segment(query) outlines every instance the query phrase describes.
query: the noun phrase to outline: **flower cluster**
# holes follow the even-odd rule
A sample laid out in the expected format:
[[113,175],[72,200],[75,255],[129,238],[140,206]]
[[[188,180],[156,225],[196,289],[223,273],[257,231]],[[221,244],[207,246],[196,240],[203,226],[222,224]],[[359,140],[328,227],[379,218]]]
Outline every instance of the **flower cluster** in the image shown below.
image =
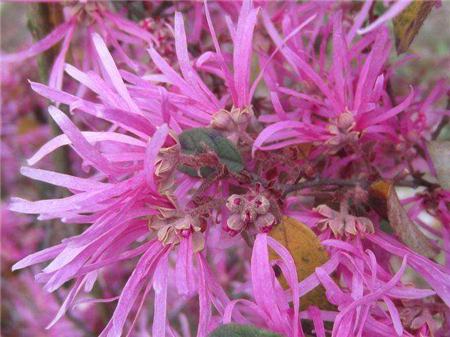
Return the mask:
[[[7,263],[20,258],[8,273],[6,285],[12,284],[16,274],[26,292],[36,294],[36,307],[51,313],[60,305],[49,326],[55,335],[112,337],[129,336],[215,336],[214,329],[226,329],[228,323],[249,325],[288,337],[414,336],[445,337],[450,329],[450,166],[443,157],[450,155],[449,142],[444,139],[450,112],[445,100],[450,90],[448,79],[436,77],[428,90],[399,71],[412,58],[395,55],[393,33],[388,29],[392,19],[413,8],[413,1],[348,3],[339,1],[273,2],[243,0],[224,2],[131,2],[82,1],[40,5],[57,7],[60,13],[49,34],[20,52],[0,56],[9,74],[1,80],[8,93],[28,86],[23,75],[14,77],[13,66],[30,59],[51,60],[48,79],[29,81],[36,98],[2,100],[6,118],[2,127],[2,147],[11,148],[11,138],[24,146],[28,164],[19,170],[24,176],[54,186],[50,188],[34,187],[32,194],[21,191],[29,182],[14,180],[20,163],[2,154],[2,166],[8,165],[7,208],[2,206],[2,216],[7,219]],[[41,333],[40,320],[33,320],[33,305],[4,285],[8,313],[19,307],[27,336]],[[43,289],[55,295],[45,309],[44,294],[21,268],[32,267]],[[38,126],[23,119],[29,109],[41,112]],[[30,215],[36,215],[46,226],[37,227]],[[11,238],[25,231],[22,241]],[[57,45],[54,55],[44,52]],[[58,156],[66,146],[72,151]],[[41,96],[50,102],[47,110]]]
[[235,234],[241,231],[249,225],[254,224],[262,232],[269,232],[272,227],[276,222],[275,216],[269,211],[270,205],[270,201],[263,195],[250,196],[248,195],[243,196],[234,194],[228,198],[226,206],[232,214],[228,217],[227,224],[230,233]]

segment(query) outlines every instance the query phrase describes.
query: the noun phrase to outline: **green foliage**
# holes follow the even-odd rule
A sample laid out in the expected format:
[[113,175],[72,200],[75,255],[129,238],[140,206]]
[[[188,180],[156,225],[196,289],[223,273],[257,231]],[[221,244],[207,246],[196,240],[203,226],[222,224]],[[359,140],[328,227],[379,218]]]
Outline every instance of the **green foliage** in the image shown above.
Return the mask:
[[219,327],[212,332],[208,337],[281,337],[280,335],[247,325],[227,324]]
[[[225,137],[217,131],[207,128],[195,128],[184,131],[179,135],[179,139],[182,153],[188,155],[194,155],[192,156],[203,154],[209,151],[215,153],[220,161],[229,171],[237,173],[243,170],[244,166],[242,158],[236,147]],[[187,174],[194,176],[198,176],[196,169],[184,165],[180,165],[179,170]],[[202,177],[206,177],[214,172],[216,168],[211,168],[206,165],[200,168],[200,174]]]

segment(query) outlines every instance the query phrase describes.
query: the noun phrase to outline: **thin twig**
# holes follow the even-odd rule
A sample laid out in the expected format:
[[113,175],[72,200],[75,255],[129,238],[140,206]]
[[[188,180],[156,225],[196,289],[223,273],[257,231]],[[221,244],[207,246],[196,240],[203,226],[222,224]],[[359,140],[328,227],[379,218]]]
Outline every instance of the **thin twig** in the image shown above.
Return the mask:
[[360,185],[360,186],[364,186],[368,183],[364,181],[355,180],[335,179],[318,179],[320,180],[307,181],[293,185],[289,185],[284,188],[283,197],[290,193],[307,188],[311,188],[325,186],[330,186],[353,187]]
[[[62,5],[57,3],[50,4],[48,3],[32,3],[28,5],[28,28],[33,37],[36,41],[40,40],[53,31],[55,27],[62,23],[64,19]],[[58,51],[57,46],[50,49],[38,56],[39,74],[41,82],[48,82],[52,66],[57,55]],[[68,158],[69,158],[67,149],[62,149],[54,153],[53,158],[56,169],[60,172],[65,173],[69,173],[70,166]],[[47,118],[45,118],[50,126],[54,136],[59,135],[60,131],[59,128],[54,121],[45,114],[42,114]]]
[[171,1],[164,1],[157,7],[156,7],[152,13],[152,17],[157,17],[161,16],[161,15],[166,9],[171,7],[173,4],[173,2]]
[[214,199],[202,204],[191,210],[190,209],[190,214],[193,216],[198,216],[207,213],[212,209],[216,209],[220,208],[225,204],[225,200],[223,199]]
[[438,126],[434,132],[432,134],[432,140],[436,140],[444,128],[450,124],[450,119],[448,116],[444,116],[440,122]]

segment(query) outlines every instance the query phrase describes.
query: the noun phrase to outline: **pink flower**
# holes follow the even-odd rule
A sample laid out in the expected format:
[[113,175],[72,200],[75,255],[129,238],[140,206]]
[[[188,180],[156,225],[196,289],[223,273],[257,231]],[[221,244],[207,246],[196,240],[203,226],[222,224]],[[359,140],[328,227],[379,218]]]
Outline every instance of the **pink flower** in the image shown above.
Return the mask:
[[[297,273],[293,259],[287,250],[276,241],[265,234],[258,234],[254,244],[251,262],[251,272],[254,303],[248,300],[242,299],[235,300],[230,302],[227,307],[223,319],[224,323],[230,322],[232,317],[233,311],[238,303],[242,304],[242,311],[248,312],[248,316],[252,318],[251,321],[236,314],[236,321],[240,323],[247,323],[255,321],[260,325],[287,336],[304,336],[299,320],[299,305],[300,305]],[[286,278],[292,292],[292,295],[287,295],[276,278],[268,258],[268,249],[269,245],[281,258],[278,264]],[[292,309],[290,307],[290,302],[294,303]]]
[[[43,146],[27,161],[32,166],[47,155],[61,146],[68,145],[81,157],[88,176],[84,178],[35,168],[23,168],[22,173],[31,178],[69,189],[73,195],[64,198],[35,201],[13,198],[11,209],[18,212],[40,215],[40,219],[61,219],[66,223],[91,224],[83,233],[66,239],[60,244],[31,255],[16,263],[15,270],[39,263],[51,261],[36,278],[45,284],[44,288],[52,293],[70,280],[74,282],[56,317],[50,325],[54,325],[71,306],[82,289],[91,291],[103,268],[141,256],[121,292],[113,316],[100,336],[121,336],[127,317],[132,315],[131,331],[149,293],[155,294],[152,336],[163,336],[171,329],[167,320],[169,276],[173,269],[169,261],[175,259],[176,290],[185,298],[196,295],[199,300],[198,336],[205,336],[215,325],[210,307],[214,305],[220,315],[229,301],[206,263],[207,246],[203,242],[214,230],[207,231],[202,216],[194,215],[187,192],[198,182],[185,174],[167,171],[165,160],[169,158],[176,143],[174,135],[189,127],[209,124],[213,113],[223,106],[221,102],[210,92],[192,67],[188,58],[185,33],[181,14],[175,14],[175,45],[182,75],[178,75],[153,48],[149,50],[152,59],[172,86],[169,91],[150,82],[146,82],[118,69],[102,38],[97,34],[92,35],[92,45],[95,52],[95,60],[105,73],[84,72],[70,65],[63,66],[67,73],[98,95],[100,99],[92,101],[37,83],[31,84],[34,90],[50,99],[70,106],[72,112],[94,116],[107,121],[113,125],[108,131],[82,131],[60,110],[52,105],[49,109],[50,115],[63,132]],[[250,76],[248,66],[240,59],[244,56],[249,64],[248,31],[253,31],[256,13],[247,2],[243,7],[237,26],[240,36],[245,36],[245,41],[236,44],[235,72],[239,73],[228,84],[236,89],[235,102],[237,106],[249,103],[246,77]],[[175,179],[173,187],[168,190],[168,178]],[[127,86],[123,78],[132,82]]]
[[[43,291],[41,287],[35,283],[31,273],[25,272],[12,279],[8,277],[2,279],[2,309],[10,313],[11,315],[2,327],[3,334],[18,335],[26,337],[43,337],[45,336],[54,337],[58,336],[79,337],[85,336],[88,331],[100,321],[100,317],[95,311],[87,309],[75,310],[72,319],[64,318],[55,325],[53,329],[47,330],[45,328],[52,315],[57,312],[59,304],[56,297]],[[78,325],[81,321],[84,324],[82,328]]]
[[93,56],[93,47],[91,39],[89,37],[94,31],[101,33],[116,50],[117,58],[135,71],[139,70],[139,64],[131,59],[124,50],[123,44],[143,47],[147,44],[151,44],[155,41],[151,34],[134,23],[109,10],[106,5],[99,2],[93,1],[85,2],[81,1],[76,4],[68,6],[64,8],[64,21],[60,24],[48,35],[44,38],[23,51],[7,55],[0,56],[0,62],[4,64],[15,63],[21,62],[36,56],[44,52],[62,41],[62,45],[52,67],[49,79],[49,86],[53,88],[61,89],[63,84],[64,67],[67,54],[70,46],[78,34],[85,41],[79,42],[82,48],[78,48],[83,52],[83,59],[78,60],[85,71],[94,65],[89,64]]
[[[82,2],[66,7],[66,19],[48,36],[23,52],[2,57],[2,62],[24,61],[63,41],[52,69],[48,85],[31,82],[32,90],[53,102],[47,111],[62,133],[41,146],[20,170],[24,176],[68,190],[68,196],[32,201],[14,196],[8,206],[12,211],[38,216],[39,220],[55,220],[77,230],[58,244],[27,256],[15,264],[13,270],[48,263],[35,277],[47,291],[66,295],[50,326],[66,323],[68,311],[84,321],[102,337],[129,335],[161,337],[183,335],[205,337],[220,324],[233,322],[258,326],[291,337],[313,335],[320,337],[445,335],[450,311],[450,263],[441,264],[414,251],[414,244],[384,232],[386,220],[392,228],[400,224],[382,210],[390,200],[372,201],[372,185],[379,180],[393,186],[421,187],[401,202],[411,226],[419,225],[436,238],[429,244],[449,260],[448,193],[433,180],[437,173],[427,147],[449,110],[438,106],[448,88],[444,79],[426,92],[422,86],[394,85],[401,62],[392,61],[392,40],[385,22],[401,12],[411,1],[397,2],[371,23],[373,3],[369,1],[356,9],[352,4],[328,2],[257,2],[244,2],[176,3],[165,11],[165,3],[145,3],[143,13],[162,10],[161,19],[147,16],[138,24],[98,2]],[[269,231],[288,215],[312,227],[330,258],[301,281],[296,252],[273,239]],[[72,173],[58,172],[42,165],[47,156],[67,145],[79,158]],[[330,311],[312,305],[300,310],[303,297],[318,286],[324,287]],[[30,247],[23,247],[24,241],[7,240],[6,261],[28,252],[41,237],[30,232]],[[92,304],[116,302],[114,310],[102,324],[77,309],[97,311]],[[16,99],[7,103],[8,121],[1,135],[17,134],[14,122],[22,116]],[[3,232],[15,234],[21,219],[8,218]],[[64,63],[71,45],[76,51],[72,64]],[[26,156],[31,149],[27,143],[32,136],[14,138],[23,142]],[[4,139],[7,146],[10,161],[16,149]],[[284,289],[278,279],[280,270],[288,286]],[[270,261],[269,248],[280,257]],[[71,85],[62,85],[65,71]],[[73,333],[71,323],[61,335]],[[421,219],[424,214],[433,220],[433,225]],[[94,290],[102,293],[98,298],[90,297]]]

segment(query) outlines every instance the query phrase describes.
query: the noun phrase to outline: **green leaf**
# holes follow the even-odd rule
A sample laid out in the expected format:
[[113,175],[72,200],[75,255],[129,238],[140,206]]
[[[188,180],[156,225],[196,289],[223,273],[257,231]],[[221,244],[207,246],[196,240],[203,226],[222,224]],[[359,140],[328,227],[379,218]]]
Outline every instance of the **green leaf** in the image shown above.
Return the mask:
[[247,325],[227,324],[219,327],[212,332],[208,337],[281,337],[280,335]]
[[[183,132],[179,135],[179,139],[182,153],[189,155],[196,155],[205,153],[209,150],[215,152],[221,163],[226,166],[229,171],[238,173],[244,169],[242,157],[236,147],[225,137],[215,130],[207,128],[194,128]],[[182,165],[178,169],[192,176],[198,176],[197,172],[195,169]],[[200,169],[200,176],[205,177],[213,173],[217,168],[205,167]]]
[[381,219],[380,224],[380,229],[384,232],[390,235],[394,234],[394,230],[393,229],[389,223],[386,219]]
[[179,139],[181,147],[182,152],[186,154],[193,155],[203,153],[208,149],[215,151],[215,145],[211,138],[207,128],[193,128],[183,132],[179,135]]
[[180,171],[193,177],[197,177],[206,178],[210,176],[216,172],[217,171],[215,168],[204,166],[206,167],[201,167],[199,171],[193,168],[186,165],[180,165],[176,168]]
[[242,171],[244,167],[241,155],[237,149],[228,139],[224,137],[219,133],[213,130],[212,129],[210,135],[215,145],[217,154],[222,163],[232,172],[238,172]]

